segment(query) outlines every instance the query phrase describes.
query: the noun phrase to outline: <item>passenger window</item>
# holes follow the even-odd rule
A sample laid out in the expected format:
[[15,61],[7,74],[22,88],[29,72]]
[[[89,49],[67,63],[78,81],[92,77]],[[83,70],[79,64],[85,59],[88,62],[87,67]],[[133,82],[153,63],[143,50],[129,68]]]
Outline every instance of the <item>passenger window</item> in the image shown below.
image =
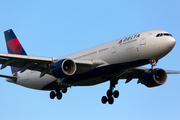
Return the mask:
[[134,35],[134,38],[136,38],[136,35]]

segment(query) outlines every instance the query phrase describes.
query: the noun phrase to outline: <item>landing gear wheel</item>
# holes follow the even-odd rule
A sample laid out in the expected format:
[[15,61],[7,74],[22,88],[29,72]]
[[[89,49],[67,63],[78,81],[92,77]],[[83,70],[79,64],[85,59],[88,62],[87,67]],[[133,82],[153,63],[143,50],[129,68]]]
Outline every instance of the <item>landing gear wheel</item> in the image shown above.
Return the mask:
[[61,92],[57,92],[57,96],[56,94],[58,100],[60,100],[62,97],[62,93]]
[[117,90],[115,90],[113,94],[114,98],[118,98],[119,96],[119,91]]
[[50,98],[53,99],[54,99],[56,95],[54,91],[51,91],[50,94]]
[[107,92],[107,96],[110,97],[112,97],[112,93],[113,94],[111,90],[108,90]]
[[106,96],[103,96],[101,100],[103,104],[106,104],[108,100]]
[[66,93],[67,91],[67,87],[63,87],[62,90],[63,93]]
[[111,104],[115,103],[114,102],[114,98],[113,97],[109,97],[108,99],[108,103]]

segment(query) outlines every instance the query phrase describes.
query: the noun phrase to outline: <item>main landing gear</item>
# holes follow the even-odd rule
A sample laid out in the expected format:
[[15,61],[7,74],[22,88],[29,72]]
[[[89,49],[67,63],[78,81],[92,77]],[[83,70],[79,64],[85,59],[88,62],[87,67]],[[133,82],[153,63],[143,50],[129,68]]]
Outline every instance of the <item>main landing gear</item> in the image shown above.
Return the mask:
[[103,96],[101,100],[102,103],[105,104],[108,102],[109,104],[113,104],[114,102],[114,98],[118,98],[119,96],[119,91],[117,90],[113,91],[113,89],[114,89],[116,84],[118,84],[118,80],[110,80],[110,89],[108,90],[106,94],[108,96]]
[[66,93],[67,91],[67,87],[63,86],[63,88],[61,85],[57,85],[59,86],[56,86],[55,91],[51,91],[50,94],[50,98],[53,99],[54,99],[56,96],[59,101],[62,97],[62,93]]

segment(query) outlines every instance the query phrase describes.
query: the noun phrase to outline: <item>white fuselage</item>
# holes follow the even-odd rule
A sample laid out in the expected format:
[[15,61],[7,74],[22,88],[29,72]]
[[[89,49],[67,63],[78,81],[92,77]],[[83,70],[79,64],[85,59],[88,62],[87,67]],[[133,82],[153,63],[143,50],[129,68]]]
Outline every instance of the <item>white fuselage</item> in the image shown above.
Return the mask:
[[[77,76],[72,76],[68,78],[70,79],[65,80],[64,83],[65,84],[69,86],[75,86],[79,85],[84,86],[92,85],[100,83],[107,81],[109,76],[110,77],[115,76],[121,73],[127,69],[140,66],[147,64],[148,64],[148,60],[153,59],[159,60],[160,59],[166,55],[171,51],[175,44],[175,39],[171,36],[167,34],[159,37],[155,36],[160,33],[168,33],[168,32],[160,30],[153,30],[149,31],[145,31],[141,32],[125,37],[91,48],[66,56],[59,58],[60,59],[66,58],[74,60],[75,59],[84,59],[82,60],[91,59],[99,59],[105,62],[105,64],[98,66],[94,72],[97,72],[99,69],[99,75],[96,73],[97,74],[93,76],[93,72],[88,73],[93,77],[87,77],[86,79],[86,73],[83,73],[83,75]],[[38,89],[51,90],[56,83],[56,78],[52,76],[47,74],[44,76],[40,78],[40,72],[28,70],[26,70],[26,71],[22,73],[18,72],[17,75],[18,78],[16,84],[18,84],[29,88]],[[113,69],[107,67],[109,66],[113,66],[116,70],[116,72],[112,72]],[[101,71],[102,71],[105,67],[106,71],[104,71],[105,76]],[[120,68],[116,68],[115,66],[119,66],[117,65],[121,66]],[[111,70],[108,73],[108,69]],[[48,87],[44,87],[47,86],[48,84]]]

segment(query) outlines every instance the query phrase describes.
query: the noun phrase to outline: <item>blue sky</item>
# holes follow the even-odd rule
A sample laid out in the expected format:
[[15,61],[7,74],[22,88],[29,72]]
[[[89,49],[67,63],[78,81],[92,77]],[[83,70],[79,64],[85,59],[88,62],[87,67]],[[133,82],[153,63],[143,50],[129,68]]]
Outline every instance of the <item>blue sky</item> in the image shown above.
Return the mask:
[[[158,68],[162,68],[168,70],[180,70],[179,65],[180,37],[179,32],[180,24],[179,9],[180,1],[178,0],[171,1],[167,0],[154,0],[148,1],[138,0],[134,1],[130,0],[105,0],[101,1],[93,0],[79,0],[75,1],[71,0],[53,0],[49,1],[39,0],[18,0],[14,1],[10,0],[3,0],[0,5],[0,52],[7,53],[3,32],[8,29],[13,29],[26,51],[29,55],[51,57],[60,57],[66,55],[91,47],[119,38],[145,30],[159,29],[168,31],[176,38],[176,45],[170,53],[158,62]],[[72,87],[63,97],[61,101],[49,99],[49,91],[39,91],[26,88],[6,82],[4,78],[0,78],[0,119],[3,120],[25,120],[35,120],[44,119],[42,120],[57,119],[85,120],[100,119],[108,120],[110,119],[143,120],[157,120],[161,119],[166,120],[172,119],[179,120],[180,116],[180,75],[169,75],[166,83],[160,87],[152,88],[147,88],[141,84],[137,84],[137,80],[133,80],[129,83],[125,85],[125,80],[120,80],[116,88],[120,93],[120,97],[116,99],[113,105],[105,105],[101,104],[101,98],[106,92],[109,87],[109,82],[103,83],[98,85],[87,87]],[[8,67],[0,71],[0,74],[5,74],[10,75],[10,68]],[[150,65],[146,65],[146,67],[150,67]]]

